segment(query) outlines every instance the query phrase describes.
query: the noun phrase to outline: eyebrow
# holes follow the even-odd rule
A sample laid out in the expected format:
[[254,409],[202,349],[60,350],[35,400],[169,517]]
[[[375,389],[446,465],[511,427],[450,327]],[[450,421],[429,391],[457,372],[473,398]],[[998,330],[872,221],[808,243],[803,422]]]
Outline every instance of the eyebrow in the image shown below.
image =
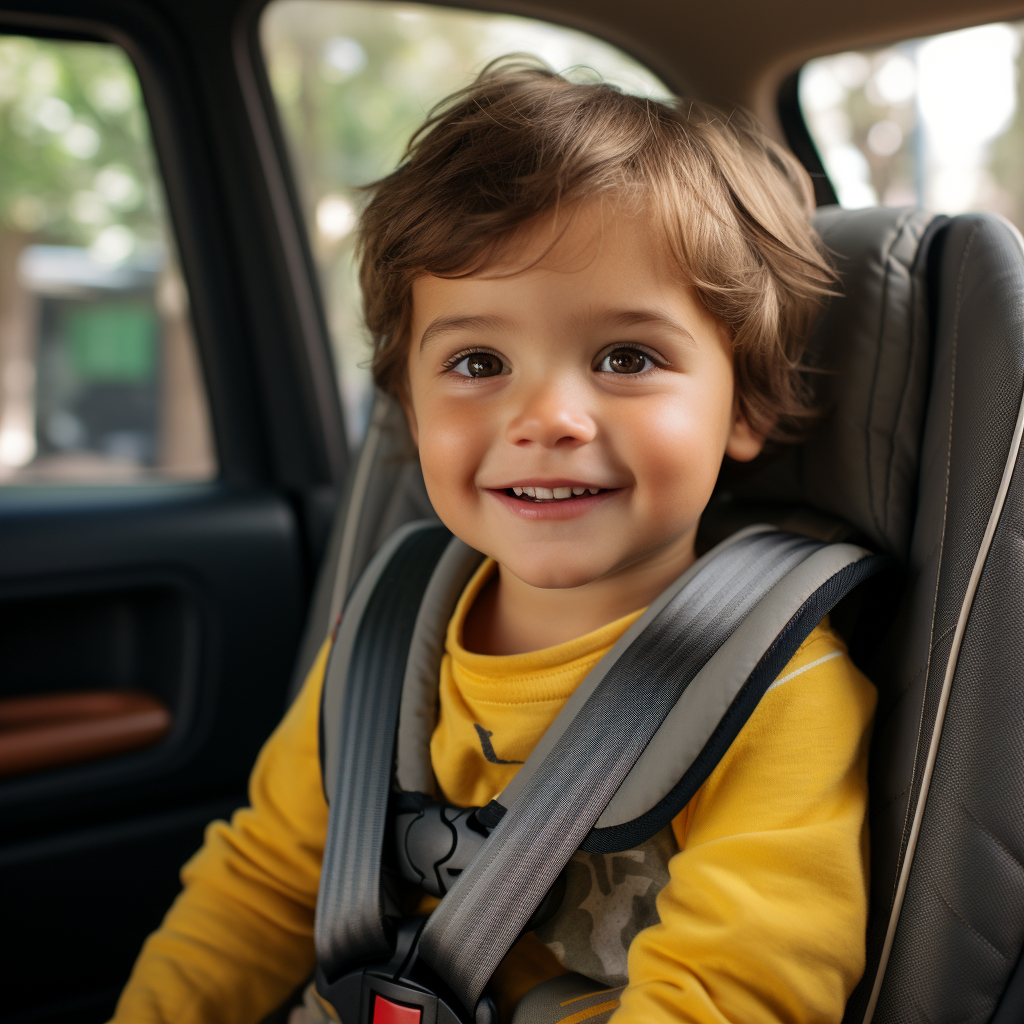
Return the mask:
[[588,325],[599,322],[615,327],[653,326],[663,328],[681,336],[692,344],[696,344],[694,337],[681,323],[666,313],[654,309],[641,308],[631,309],[597,310],[576,319],[578,325],[584,324]]
[[[572,317],[573,327],[588,327],[598,322],[615,327],[654,326],[669,330],[692,344],[696,344],[694,337],[684,326],[672,317],[657,309],[598,310]],[[488,315],[452,315],[438,317],[427,326],[422,335],[419,345],[421,352],[428,342],[441,335],[464,332],[481,331],[501,332],[510,330],[512,323],[503,317]]]
[[507,331],[511,325],[509,321],[502,317],[482,315],[467,315],[463,316],[453,315],[438,317],[429,324],[424,331],[420,343],[420,351],[424,348],[428,342],[440,335],[454,333],[476,331]]

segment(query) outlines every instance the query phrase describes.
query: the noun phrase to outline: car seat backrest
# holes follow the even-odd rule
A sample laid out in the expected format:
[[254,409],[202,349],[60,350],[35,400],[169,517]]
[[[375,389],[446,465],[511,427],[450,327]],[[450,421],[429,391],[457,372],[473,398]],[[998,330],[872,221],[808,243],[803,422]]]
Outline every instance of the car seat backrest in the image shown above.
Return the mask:
[[808,442],[722,476],[720,506],[792,502],[795,495],[818,514],[840,518],[903,566],[888,625],[878,624],[865,669],[880,690],[870,767],[871,903],[865,975],[847,1006],[846,1022],[984,1022],[1019,1000],[1006,1022],[1024,1020],[1024,972],[1004,998],[1024,944],[1024,719],[1024,608],[1019,600],[1024,526],[1024,480],[1015,471],[1024,423],[1024,254],[1019,233],[1002,219],[985,214],[933,219],[918,211],[828,209],[818,212],[818,229],[837,260],[843,295],[831,301],[812,337],[808,359],[823,371],[818,389],[827,413]]
[[[829,301],[808,347],[824,414],[809,440],[744,467],[726,467],[701,528],[713,536],[763,518],[831,540],[843,530],[894,556],[901,568],[891,585],[894,610],[863,649],[880,694],[871,762],[871,904],[867,970],[848,1007],[846,1021],[983,1021],[991,1019],[1024,945],[1024,720],[1024,616],[1018,594],[1024,559],[1024,479],[1013,473],[1023,422],[1019,415],[1024,384],[1024,262],[1019,234],[1004,221],[986,214],[936,219],[919,211],[823,209],[816,223],[837,262],[843,294]],[[398,404],[380,395],[321,574],[296,675],[299,683],[372,551],[402,522],[433,515]]]
[[880,690],[871,771],[873,900],[866,976],[850,1005],[848,1021],[873,1015],[876,1021],[981,1022],[991,1020],[1024,945],[1024,615],[1020,598],[1024,520],[1024,480],[1017,465],[1024,422],[1024,257],[1020,235],[1003,220],[984,214],[953,218],[931,237],[927,259],[929,288],[934,308],[929,393],[920,448],[917,497],[902,602],[870,670]]

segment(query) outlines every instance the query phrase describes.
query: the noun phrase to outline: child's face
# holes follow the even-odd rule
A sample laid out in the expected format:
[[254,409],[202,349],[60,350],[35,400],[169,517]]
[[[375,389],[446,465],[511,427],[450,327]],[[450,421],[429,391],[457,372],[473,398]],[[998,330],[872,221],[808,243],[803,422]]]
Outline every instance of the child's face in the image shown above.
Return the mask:
[[[617,216],[595,203],[580,210],[555,248],[532,266],[554,236],[556,224],[551,217],[522,232],[512,261],[457,280],[424,276],[414,281],[406,406],[431,502],[451,531],[532,587],[575,588],[618,573],[652,572],[659,578],[681,572],[692,559],[697,522],[710,497],[724,454],[743,460],[755,457],[762,445],[736,407],[731,343],[725,329],[701,306],[664,251],[657,228],[645,217]],[[522,488],[567,499],[534,500]]]

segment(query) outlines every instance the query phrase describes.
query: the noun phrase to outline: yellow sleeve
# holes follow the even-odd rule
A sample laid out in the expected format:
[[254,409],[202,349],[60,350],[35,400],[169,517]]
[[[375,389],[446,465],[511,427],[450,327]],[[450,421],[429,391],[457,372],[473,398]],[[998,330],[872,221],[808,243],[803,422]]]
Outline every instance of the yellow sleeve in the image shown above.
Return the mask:
[[115,1011],[114,1024],[256,1024],[314,970],[313,922],[328,815],[322,787],[318,747],[319,702],[330,643],[325,643],[297,699],[262,749],[250,778],[250,806],[235,812],[230,823],[214,822],[206,829],[204,845],[181,870],[184,887],[159,928],[146,941]]
[[669,863],[670,881],[657,900],[660,923],[641,932],[629,947],[628,985],[610,1024],[721,1024],[738,1021],[839,1023],[849,994],[863,972],[867,900],[867,750],[876,691],[850,661],[840,640],[825,626],[815,630],[780,675],[689,809],[674,823],[681,850]]

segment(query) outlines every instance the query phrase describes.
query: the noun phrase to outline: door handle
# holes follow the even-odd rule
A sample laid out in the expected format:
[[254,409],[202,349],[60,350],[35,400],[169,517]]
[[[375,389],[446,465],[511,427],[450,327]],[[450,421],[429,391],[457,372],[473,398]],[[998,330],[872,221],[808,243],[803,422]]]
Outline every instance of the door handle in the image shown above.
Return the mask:
[[153,745],[166,734],[172,723],[171,713],[160,701],[148,694],[135,691],[79,691],[0,699],[0,778],[101,758]]

